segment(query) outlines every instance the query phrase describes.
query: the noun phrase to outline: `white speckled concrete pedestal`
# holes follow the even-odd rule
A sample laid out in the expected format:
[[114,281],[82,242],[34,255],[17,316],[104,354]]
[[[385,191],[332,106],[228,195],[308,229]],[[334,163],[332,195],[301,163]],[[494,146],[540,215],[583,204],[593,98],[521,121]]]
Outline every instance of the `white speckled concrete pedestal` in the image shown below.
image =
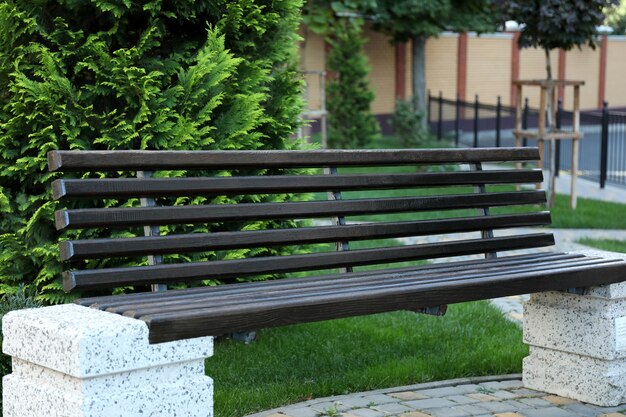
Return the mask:
[[[526,387],[602,406],[615,406],[626,402],[626,283],[619,283],[589,289],[589,293],[583,296],[557,292],[533,294],[524,307],[524,342],[530,345],[530,355],[523,361],[523,382]],[[624,258],[623,254],[595,251],[589,251],[588,255],[594,255],[606,258]]]
[[213,354],[213,338],[207,337],[152,345],[148,345],[148,327],[141,321],[72,304],[11,312],[4,317],[2,325],[4,338],[3,352],[13,357],[13,372],[3,378],[3,417],[211,417],[213,408],[213,384],[211,378],[204,376],[204,359]]

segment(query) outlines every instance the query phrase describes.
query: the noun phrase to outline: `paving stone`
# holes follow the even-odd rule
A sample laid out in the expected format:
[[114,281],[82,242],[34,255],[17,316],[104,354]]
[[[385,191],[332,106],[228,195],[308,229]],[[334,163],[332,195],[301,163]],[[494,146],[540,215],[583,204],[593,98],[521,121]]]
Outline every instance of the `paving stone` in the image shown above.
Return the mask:
[[274,413],[267,416],[268,417],[294,417],[287,414],[281,413]]
[[431,409],[436,408],[447,407],[451,407],[457,404],[453,402],[445,399],[439,398],[429,398],[431,399],[417,400],[403,402],[404,405],[420,410]]
[[501,382],[497,381],[491,381],[489,382],[479,383],[478,385],[484,388],[495,391],[502,389]]
[[559,406],[575,403],[578,401],[571,399],[555,395],[549,395],[541,398],[545,399],[544,400],[548,401],[553,404]]
[[525,416],[516,412],[507,412],[505,413],[500,413],[494,414],[494,417],[525,417]]
[[430,397],[443,397],[460,394],[457,388],[458,387],[440,387],[442,388],[437,388],[424,390],[420,390],[420,394],[426,395]]
[[401,400],[413,400],[426,399],[430,397],[414,391],[404,391],[402,392],[398,392],[385,394],[392,397],[397,398]]
[[415,411],[414,412],[404,413],[399,415],[399,417],[433,417],[429,414],[423,413],[424,412]]
[[331,410],[342,412],[350,410],[353,407],[342,403],[338,401],[325,401],[318,403],[312,404],[310,407],[313,409],[323,413],[328,414],[328,411]]
[[518,396],[530,397],[534,397],[545,396],[545,393],[525,388],[522,388],[518,389],[510,390],[508,391]]
[[530,405],[534,407],[548,407],[552,405],[553,404],[541,398],[535,398],[522,398],[517,401]]
[[506,381],[500,381],[501,390],[502,389],[522,388],[523,388],[523,382],[520,380],[508,380]]
[[455,389],[461,394],[475,393],[480,388],[479,385],[475,384],[463,384],[465,385],[461,385],[455,386]]
[[516,400],[506,400],[508,401],[504,401],[504,403],[509,405],[513,408],[512,409],[522,410],[530,408],[532,408],[532,406],[520,402]]
[[347,397],[342,399],[341,401],[342,405],[344,405],[351,408],[367,408],[370,404],[372,402],[364,397],[359,396],[355,396],[353,397]]
[[434,417],[464,417],[469,416],[472,414],[465,410],[463,406],[459,406],[455,407],[447,407],[428,410],[428,412]]
[[476,405],[493,413],[513,412],[517,410],[514,406],[505,402],[483,402],[476,404]]
[[411,408],[402,404],[398,403],[387,403],[379,405],[373,407],[374,409],[385,413],[392,414],[398,414],[408,412],[412,410]]
[[349,414],[351,414],[360,417],[382,417],[386,414],[385,413],[380,411],[369,408],[357,408],[359,409],[355,409],[351,410]]
[[495,397],[494,396],[481,393],[474,393],[472,394],[467,394],[467,396],[471,398],[476,399],[481,402],[496,401],[499,399]]
[[397,399],[385,394],[373,394],[369,395],[366,395],[361,398],[364,398],[367,402],[367,404],[374,404],[376,405],[388,403],[397,401]]
[[488,395],[490,395],[504,400],[518,398],[518,396],[508,391],[502,390],[500,390]]
[[319,412],[309,407],[298,406],[296,407],[286,407],[281,411],[289,416],[296,417],[317,417],[319,414]]
[[534,409],[530,409],[523,411],[525,417],[580,417],[575,414],[569,411],[556,407],[545,407],[547,408]]
[[455,395],[451,396],[445,397],[445,399],[453,401],[456,403],[461,404],[469,404],[478,402],[480,400],[463,395]]
[[600,413],[593,407],[591,407],[586,404],[578,403],[569,404],[561,407],[563,409],[572,413],[577,416],[582,417],[597,417]]
[[610,413],[608,414],[603,414],[598,417],[622,417],[625,415],[621,413]]

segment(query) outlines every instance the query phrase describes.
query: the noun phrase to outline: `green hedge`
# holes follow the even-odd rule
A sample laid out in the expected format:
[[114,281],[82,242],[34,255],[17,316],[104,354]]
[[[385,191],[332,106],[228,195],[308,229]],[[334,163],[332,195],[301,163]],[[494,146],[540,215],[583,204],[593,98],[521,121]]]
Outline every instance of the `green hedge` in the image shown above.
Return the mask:
[[[50,201],[49,183],[54,176],[46,172],[46,152],[53,149],[231,149],[283,148],[293,146],[288,139],[296,128],[301,106],[300,82],[296,69],[296,33],[300,17],[300,0],[182,1],[78,0],[41,0],[37,2],[6,0],[0,6],[0,293],[13,293],[21,283],[38,292],[40,300],[46,303],[66,302],[72,297],[62,293],[59,278],[61,268],[55,243],[59,237],[51,222],[58,203]],[[94,230],[64,236],[109,236],[106,231]],[[112,265],[112,261],[103,260],[88,265]],[[138,204],[132,200],[119,203],[128,206]],[[183,173],[171,172],[162,175],[179,175]]]

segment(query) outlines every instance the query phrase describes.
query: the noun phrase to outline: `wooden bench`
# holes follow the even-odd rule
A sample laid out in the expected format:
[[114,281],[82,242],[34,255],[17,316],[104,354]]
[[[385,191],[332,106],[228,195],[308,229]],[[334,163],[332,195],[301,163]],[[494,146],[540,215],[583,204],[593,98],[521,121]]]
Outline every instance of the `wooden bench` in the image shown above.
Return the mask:
[[[92,290],[131,286],[136,288],[213,280],[237,284],[84,298],[75,302],[146,321],[152,343],[397,310],[443,313],[447,304],[527,293],[594,286],[622,281],[626,275],[626,262],[548,251],[500,256],[499,252],[553,246],[552,233],[502,234],[499,229],[549,225],[550,214],[537,208],[546,201],[544,191],[493,188],[502,184],[532,184],[543,181],[541,170],[513,168],[515,162],[538,160],[537,148],[501,149],[254,151],[55,151],[48,153],[50,171],[69,173],[53,182],[53,196],[74,206],[56,212],[57,229],[112,228],[112,237],[60,241],[61,257],[70,267],[63,275],[65,290]],[[299,278],[245,282],[240,278],[326,270],[343,267],[348,273],[319,273]],[[460,256],[484,253],[485,259],[462,260],[405,267],[386,266],[390,263]],[[282,255],[277,248],[325,243],[337,243],[338,250]],[[442,235],[438,242],[389,246],[384,239]],[[262,196],[311,193],[314,200],[269,202]],[[148,178],[145,172],[185,170],[186,178]],[[528,205],[534,212],[494,214],[494,207]],[[151,256],[147,266],[120,266],[119,258]],[[355,217],[397,212],[405,217],[397,221],[376,221],[376,217]],[[243,249],[263,255],[234,260],[231,251]],[[508,162],[501,170],[481,170],[485,162]],[[176,233],[159,235],[159,226],[182,225]],[[354,241],[370,241],[371,248],[357,250],[348,246]],[[405,197],[385,197],[385,190],[401,190]],[[384,264],[379,270],[358,270],[358,266]],[[212,260],[193,258],[204,253],[220,254]],[[220,204],[225,195],[240,203]],[[321,225],[321,218],[333,219],[332,224]],[[450,187],[465,187],[441,194]],[[225,231],[211,232],[219,224]],[[108,178],[93,173],[109,172]]]

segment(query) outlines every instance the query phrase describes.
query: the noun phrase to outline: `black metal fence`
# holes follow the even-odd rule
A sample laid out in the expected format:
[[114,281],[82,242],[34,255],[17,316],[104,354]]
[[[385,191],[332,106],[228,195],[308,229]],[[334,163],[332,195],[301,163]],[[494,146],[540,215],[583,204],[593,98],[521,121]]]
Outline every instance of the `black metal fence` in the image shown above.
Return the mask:
[[[473,101],[456,100],[443,98],[441,93],[437,96],[429,95],[428,106],[429,124],[431,131],[439,137],[452,140],[456,146],[471,147],[489,147],[514,146],[515,108],[503,105],[499,96],[496,105],[480,103],[478,95]],[[602,189],[608,183],[626,186],[626,112],[612,111],[605,102],[603,109],[598,111],[584,111],[580,113],[580,130],[584,133],[584,137],[580,142],[580,155],[578,175],[598,181]],[[559,170],[571,171],[572,140],[558,140],[556,146],[557,176]],[[522,128],[537,129],[539,119],[538,110],[529,107],[527,98],[522,113]],[[571,129],[573,118],[572,112],[564,110],[559,102],[556,122],[558,128]],[[535,146],[537,141],[530,139],[524,139],[524,146]],[[549,146],[545,146],[544,161],[549,161]]]

